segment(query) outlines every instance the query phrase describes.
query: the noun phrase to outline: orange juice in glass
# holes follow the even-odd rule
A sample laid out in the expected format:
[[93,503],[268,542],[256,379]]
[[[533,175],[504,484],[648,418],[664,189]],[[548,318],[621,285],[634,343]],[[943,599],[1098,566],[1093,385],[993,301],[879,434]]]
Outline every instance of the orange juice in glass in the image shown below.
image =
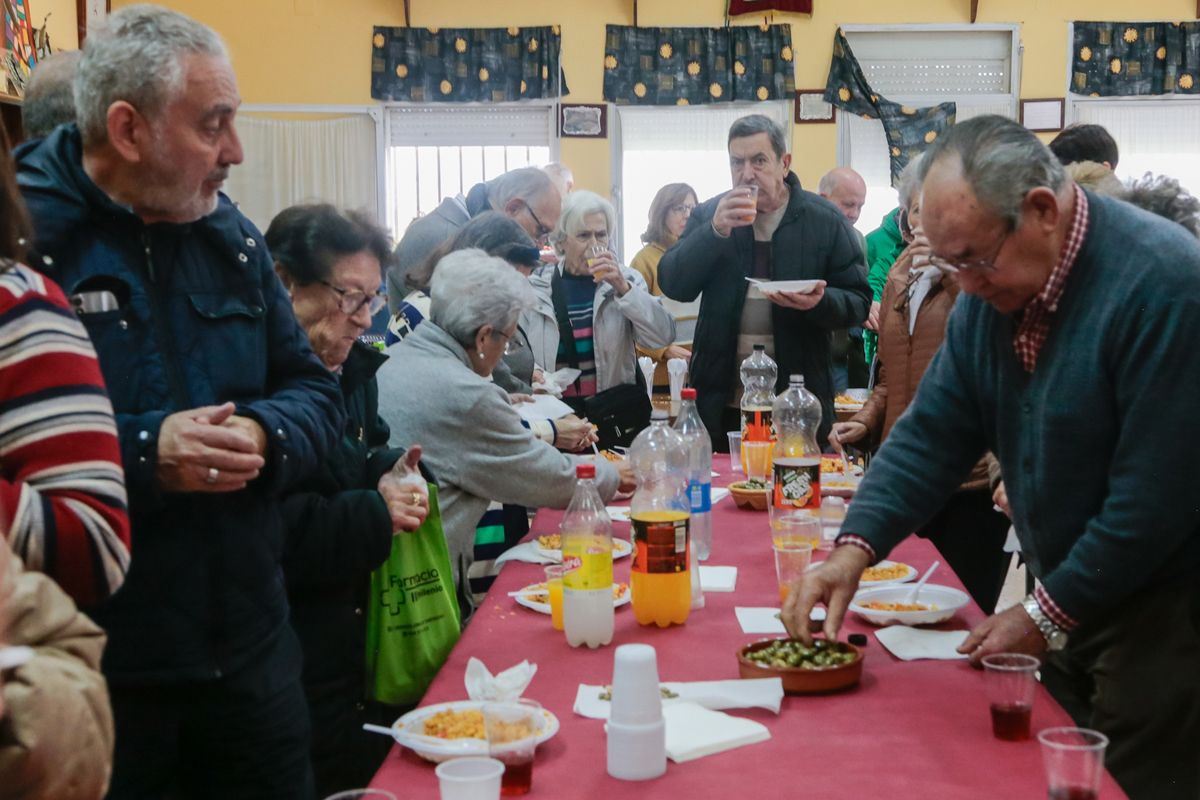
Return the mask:
[[552,627],[556,630],[564,631],[563,612],[563,581],[564,567],[560,565],[550,565],[545,567],[545,574],[551,613]]

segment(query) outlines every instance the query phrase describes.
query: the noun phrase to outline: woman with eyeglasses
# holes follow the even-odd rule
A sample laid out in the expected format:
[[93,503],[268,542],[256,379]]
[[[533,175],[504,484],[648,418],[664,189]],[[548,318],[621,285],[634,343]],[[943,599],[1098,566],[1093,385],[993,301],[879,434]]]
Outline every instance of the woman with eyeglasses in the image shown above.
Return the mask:
[[[535,301],[529,282],[504,261],[476,248],[445,255],[432,274],[429,317],[401,342],[388,349],[389,360],[379,372],[381,414],[391,426],[393,443],[417,439],[424,443],[424,460],[437,477],[440,510],[461,601],[468,613],[479,601],[469,584],[475,562],[476,526],[490,501],[532,507],[566,508],[574,491],[577,457],[565,454],[535,437],[522,423],[507,394],[490,379],[517,331],[518,318]],[[634,486],[629,469],[598,458],[596,480],[603,499]]]
[[393,257],[387,234],[364,214],[321,204],[289,207],[272,220],[265,237],[297,318],[319,359],[338,376],[348,417],[339,443],[313,475],[282,503],[287,538],[283,563],[293,628],[300,642],[304,658],[302,679],[313,722],[312,760],[318,796],[367,783],[387,753],[388,741],[362,731],[363,722],[390,723],[398,713],[366,699],[366,605],[370,573],[390,556],[393,536],[416,530],[428,512],[428,494],[424,481],[417,478],[420,448],[388,449],[389,429],[379,416],[376,372],[388,357],[357,340],[386,301],[378,292],[384,267]]
[[[947,319],[960,290],[950,268],[933,255],[921,227],[920,188],[916,180],[917,160],[912,161],[902,174],[899,187],[902,215],[906,221],[908,246],[902,251],[888,273],[880,305],[878,352],[879,370],[874,389],[863,408],[848,421],[834,423],[829,439],[838,450],[851,443],[870,449],[878,447],[913,400],[918,384],[944,337]],[[1010,523],[1005,515],[994,510],[987,466],[993,457],[989,454],[977,464],[970,476],[942,510],[917,533],[934,543],[980,607],[989,614],[996,605],[1011,557],[1002,550]]]
[[661,296],[662,292],[658,285],[657,272],[662,255],[679,239],[685,229],[692,210],[697,206],[696,192],[687,183],[672,183],[664,186],[656,193],[649,210],[649,223],[647,229],[640,237],[645,246],[631,260],[630,267],[640,273],[645,280],[649,292],[655,296]]
[[578,190],[566,197],[558,226],[551,235],[551,243],[561,256],[559,263],[535,273],[529,280],[536,294],[536,306],[522,317],[522,326],[528,337],[537,364],[550,373],[567,367],[580,370],[579,378],[562,392],[564,401],[581,411],[584,400],[618,385],[637,383],[639,372],[636,361],[636,345],[649,350],[671,347],[675,331],[674,319],[648,291],[641,274],[620,264],[611,248],[617,226],[613,205],[592,191]]

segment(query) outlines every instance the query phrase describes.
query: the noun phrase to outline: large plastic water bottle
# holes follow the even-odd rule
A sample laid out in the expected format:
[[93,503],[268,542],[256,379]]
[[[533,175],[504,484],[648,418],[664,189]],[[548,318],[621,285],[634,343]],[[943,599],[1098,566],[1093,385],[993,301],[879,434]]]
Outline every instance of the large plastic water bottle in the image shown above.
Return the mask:
[[774,450],[772,505],[775,512],[804,510],[818,516],[821,502],[820,485],[820,449],[815,436],[822,420],[822,407],[816,396],[805,388],[803,375],[791,375],[788,388],[775,399],[773,406],[773,423],[776,435],[776,442]]
[[688,449],[688,470],[689,474],[687,490],[690,504],[690,533],[694,555],[702,562],[710,557],[712,542],[711,506],[712,449],[711,438],[700,417],[696,405],[697,391],[693,388],[683,388],[681,395],[681,409],[673,427],[684,439]]
[[667,425],[667,412],[657,410],[652,413],[651,425],[636,437],[629,451],[629,460],[639,483],[630,508],[634,548],[631,575],[632,606],[635,617],[640,624],[665,627],[686,622],[691,604],[691,583],[689,557],[690,542],[689,531],[690,505],[686,494],[688,452],[683,438]]
[[576,466],[577,485],[560,527],[563,564],[563,621],[566,639],[573,648],[585,644],[591,649],[608,644],[612,641],[614,623],[613,586],[613,571],[611,522],[595,484],[596,464],[582,463]]
[[[765,353],[764,345],[754,345],[752,354],[741,363],[740,372],[743,390],[740,406],[741,413],[742,459],[743,470],[749,474],[765,472],[771,456],[770,448],[746,448],[747,443],[774,441],[772,425],[773,406],[778,365]],[[755,464],[748,463],[748,458],[758,459]]]

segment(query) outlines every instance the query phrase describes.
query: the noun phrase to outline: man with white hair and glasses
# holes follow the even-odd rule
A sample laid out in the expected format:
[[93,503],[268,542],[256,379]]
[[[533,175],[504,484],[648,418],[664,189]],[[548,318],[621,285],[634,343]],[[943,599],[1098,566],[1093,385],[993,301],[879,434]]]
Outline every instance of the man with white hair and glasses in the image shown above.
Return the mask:
[[958,650],[975,664],[994,652],[1022,652],[1043,658],[1042,681],[1078,722],[1110,736],[1107,765],[1132,798],[1196,798],[1200,785],[1196,740],[1200,734],[1200,510],[1200,473],[1193,468],[1198,427],[1192,407],[1163,400],[1200,385],[1195,343],[1200,339],[1200,243],[1180,226],[1111,198],[1088,193],[1067,178],[1057,159],[1034,135],[1007,117],[986,116],[960,123],[941,136],[921,162],[923,228],[932,250],[928,262],[954,275],[964,293],[951,314],[943,344],[926,372],[914,400],[883,444],[847,515],[836,548],[784,607],[783,619],[791,633],[808,640],[808,614],[815,602],[827,602],[826,636],[835,637],[863,568],[879,559],[939,509],[986,449],[993,451],[1002,466],[1013,522],[1037,587],[1024,601],[979,623]]
[[117,733],[111,799],[174,796],[295,800],[312,797],[308,714],[300,681],[300,651],[291,629],[280,559],[284,539],[279,500],[331,451],[344,418],[338,383],[315,356],[296,321],[260,233],[219,190],[230,168],[243,160],[234,120],[240,100],[225,46],[212,30],[172,10],[138,4],[118,11],[88,36],[74,86],[78,124],[61,126],[21,156],[18,178],[35,226],[35,262],[63,286],[93,340],[116,415],[129,499],[132,538],[130,571],[121,591],[92,613],[109,636],[103,664],[112,699]]

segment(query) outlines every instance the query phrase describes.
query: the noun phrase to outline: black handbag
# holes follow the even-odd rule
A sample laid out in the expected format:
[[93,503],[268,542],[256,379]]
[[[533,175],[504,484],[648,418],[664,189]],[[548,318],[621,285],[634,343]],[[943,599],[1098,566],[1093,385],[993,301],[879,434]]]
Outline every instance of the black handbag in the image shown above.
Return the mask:
[[598,447],[611,450],[614,446],[629,447],[636,435],[649,425],[652,408],[650,400],[644,387],[635,383],[619,385],[600,392],[584,401],[584,409],[587,419],[597,427]]

